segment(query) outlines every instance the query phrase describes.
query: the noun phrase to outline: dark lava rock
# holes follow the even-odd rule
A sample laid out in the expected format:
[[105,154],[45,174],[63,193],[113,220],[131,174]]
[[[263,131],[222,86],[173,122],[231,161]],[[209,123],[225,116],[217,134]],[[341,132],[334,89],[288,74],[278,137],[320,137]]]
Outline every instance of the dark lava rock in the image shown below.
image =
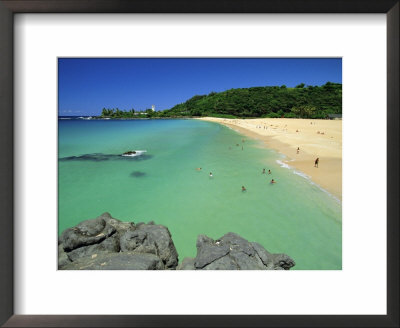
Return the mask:
[[80,247],[73,250],[67,253],[66,254],[71,261],[75,261],[80,258],[90,256],[94,254],[97,254],[101,252],[110,253],[116,253],[120,251],[120,243],[118,234],[115,234],[110,237],[105,239],[100,243],[87,246]]
[[[169,231],[165,226],[157,225],[152,221],[147,224],[143,223],[136,225],[132,222],[123,222],[114,218],[108,213],[104,213],[95,219],[84,221],[72,228],[65,230],[61,235],[59,239],[59,269],[78,269],[82,267],[86,267],[84,263],[91,264],[91,267],[100,267],[100,269],[114,269],[110,267],[115,264],[118,268],[147,269],[175,269],[178,264],[178,255],[173,242]],[[120,262],[128,257],[122,257],[120,252],[139,255],[144,255],[133,257],[139,261],[136,266],[132,264],[134,260],[130,256],[125,267]],[[101,265],[95,259],[107,257],[107,264]],[[117,256],[115,260],[111,260],[111,256]],[[158,260],[154,262],[154,255]]]
[[63,270],[161,270],[165,268],[161,259],[157,256],[153,254],[140,254],[129,252],[119,252],[121,253],[98,254],[94,254],[90,257],[81,258],[61,268]]
[[120,243],[121,251],[125,252],[130,251],[136,253],[141,253],[154,254],[160,257],[167,269],[175,269],[178,264],[178,255],[169,231],[165,226],[153,224],[155,222],[150,222],[147,224],[140,224],[136,225],[136,230],[130,230],[121,236]]
[[104,212],[99,218],[105,219],[104,220],[104,221],[116,229],[120,236],[122,236],[126,231],[135,229],[135,224],[132,222],[123,222],[119,220],[114,218],[107,212]]
[[267,251],[258,243],[251,243],[238,235],[230,232],[216,241],[204,235],[199,235],[196,245],[197,249],[197,256],[193,259],[189,258],[185,258],[179,268],[181,270],[201,269],[210,270],[288,270],[296,264],[287,254],[272,254]]
[[[133,251],[143,245],[144,242],[147,237],[147,236],[146,232],[138,230],[131,230],[126,232],[121,236],[120,243],[121,247],[121,251],[125,252],[128,251]],[[153,254],[156,252],[152,252]]]
[[259,244],[255,242],[251,243],[264,265],[270,270],[288,270],[292,267],[296,265],[295,264],[294,260],[289,257],[288,255],[284,254],[272,254],[270,253],[266,250]]
[[60,269],[68,264],[72,263],[71,262],[71,261],[68,257],[64,249],[62,244],[61,243],[58,247],[58,265],[59,269]]
[[97,217],[99,218],[84,221],[80,223],[74,227],[66,230],[62,233],[60,238],[63,245],[65,251],[71,251],[77,248],[94,244],[98,243],[102,241],[116,232],[116,229],[105,221],[102,217]]
[[[62,269],[65,265],[76,261],[81,258],[90,258],[92,255],[102,253],[116,253],[120,251],[120,235],[129,230],[135,229],[133,222],[122,222],[114,218],[108,213],[104,213],[96,218],[91,220],[87,220],[80,223],[74,227],[66,230],[62,233],[59,239],[59,269]],[[62,253],[60,250],[62,247]]]
[[238,267],[236,263],[231,256],[225,256],[223,257],[218,259],[208,265],[202,268],[205,270],[238,270]]
[[288,255],[284,254],[273,254],[273,259],[274,257],[273,263],[275,271],[276,270],[288,270],[292,267],[296,265],[295,264],[294,260],[289,257]]
[[228,254],[229,252],[229,245],[225,244],[216,245],[214,240],[204,235],[199,235],[196,243],[197,251],[197,255],[195,259],[195,265],[196,269],[201,269],[205,266],[218,259]]

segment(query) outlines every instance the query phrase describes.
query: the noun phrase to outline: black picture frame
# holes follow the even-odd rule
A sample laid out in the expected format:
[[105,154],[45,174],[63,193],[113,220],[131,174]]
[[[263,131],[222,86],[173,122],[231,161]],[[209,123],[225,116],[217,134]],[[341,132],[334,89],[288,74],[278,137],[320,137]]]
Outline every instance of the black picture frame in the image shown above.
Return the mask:
[[[205,0],[199,1],[177,0],[57,0],[26,0],[0,0],[0,148],[2,153],[0,159],[0,324],[6,327],[153,327],[164,326],[187,327],[211,326],[249,327],[399,327],[399,160],[399,0]],[[167,316],[122,315],[117,316],[63,315],[14,315],[13,278],[13,240],[14,198],[13,177],[14,173],[13,152],[13,123],[13,22],[15,13],[385,13],[387,18],[387,315],[301,315],[283,316],[279,315],[225,316],[220,315],[206,316],[171,315]],[[364,270],[369,270],[367,262]]]

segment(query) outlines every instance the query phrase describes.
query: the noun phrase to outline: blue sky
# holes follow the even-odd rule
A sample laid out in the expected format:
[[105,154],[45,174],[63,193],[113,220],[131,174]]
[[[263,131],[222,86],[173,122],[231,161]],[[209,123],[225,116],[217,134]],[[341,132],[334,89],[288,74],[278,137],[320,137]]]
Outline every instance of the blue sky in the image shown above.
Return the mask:
[[218,92],[233,88],[244,88],[258,86],[282,86],[293,87],[301,83],[308,85],[322,85],[329,81],[338,83],[342,83],[342,62],[340,58],[275,59],[271,58],[225,58],[221,59],[211,58],[184,58],[153,58],[59,58],[58,63],[58,87],[59,115],[99,115],[103,107],[110,108],[144,110],[154,104],[157,110],[169,109],[176,104],[183,102],[195,95],[207,94],[213,91]]

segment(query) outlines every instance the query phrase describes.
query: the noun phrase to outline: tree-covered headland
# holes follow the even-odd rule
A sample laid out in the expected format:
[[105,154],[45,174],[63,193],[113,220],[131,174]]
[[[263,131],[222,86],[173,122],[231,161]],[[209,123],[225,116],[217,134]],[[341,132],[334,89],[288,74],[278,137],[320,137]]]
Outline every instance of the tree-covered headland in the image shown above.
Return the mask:
[[103,108],[100,117],[103,118],[142,118],[151,117],[153,113],[156,113],[151,109],[147,109],[144,111],[135,111],[133,108],[129,110],[121,110],[118,108]]
[[328,82],[321,86],[306,86],[302,83],[293,88],[287,88],[285,85],[281,86],[272,86],[232,89],[221,92],[212,92],[207,95],[196,95],[184,102],[162,111],[152,111],[150,108],[143,112],[136,112],[133,110],[125,111],[117,109],[103,109],[101,117],[120,118],[136,118],[145,117],[149,118],[178,117],[196,117],[207,116],[233,118],[250,118],[261,117],[278,118],[282,117],[289,118],[327,118],[329,114],[342,114],[342,84],[336,83]]

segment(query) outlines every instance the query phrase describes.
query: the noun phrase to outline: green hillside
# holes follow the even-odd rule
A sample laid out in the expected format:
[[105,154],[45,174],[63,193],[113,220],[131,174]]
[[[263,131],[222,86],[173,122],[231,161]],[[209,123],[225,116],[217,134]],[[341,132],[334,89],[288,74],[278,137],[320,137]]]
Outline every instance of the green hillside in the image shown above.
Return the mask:
[[229,118],[238,117],[242,118],[249,117],[280,117],[293,118],[297,117],[306,118],[325,118],[330,114],[342,114],[342,84],[328,82],[321,86],[306,86],[302,83],[294,88],[288,88],[285,86],[272,86],[232,89],[217,93],[213,92],[207,95],[196,95],[185,102],[174,106],[170,109],[153,112],[150,108],[142,112],[137,112],[133,109],[127,111],[116,109],[108,109],[104,108],[100,117],[123,118],[181,117],[204,116],[224,117]]
[[322,86],[306,86],[302,83],[294,88],[288,88],[285,86],[259,87],[232,89],[222,92],[217,93],[213,92],[207,95],[196,95],[185,102],[174,106],[169,110],[164,111],[161,116],[201,116],[240,117],[298,117],[325,118],[329,114],[342,114],[342,84],[328,82]]

